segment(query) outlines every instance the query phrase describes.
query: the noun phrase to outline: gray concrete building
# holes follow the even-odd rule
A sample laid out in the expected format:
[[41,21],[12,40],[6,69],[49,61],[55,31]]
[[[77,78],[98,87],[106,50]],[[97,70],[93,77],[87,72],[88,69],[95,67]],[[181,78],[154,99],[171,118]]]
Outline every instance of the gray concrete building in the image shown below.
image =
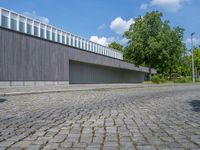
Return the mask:
[[[0,86],[16,86],[37,85],[60,84],[102,83],[142,83],[144,80],[144,75],[149,72],[147,67],[136,67],[134,64],[123,61],[123,54],[118,51],[98,44],[57,28],[34,19],[0,7]],[[156,70],[152,69],[152,73],[156,73]]]

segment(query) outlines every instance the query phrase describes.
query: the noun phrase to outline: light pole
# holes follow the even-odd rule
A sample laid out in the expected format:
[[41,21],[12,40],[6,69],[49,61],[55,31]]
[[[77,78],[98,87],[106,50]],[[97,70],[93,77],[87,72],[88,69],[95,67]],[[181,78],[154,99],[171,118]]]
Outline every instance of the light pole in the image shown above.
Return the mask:
[[194,48],[193,37],[195,33],[191,33],[191,39],[192,53],[192,73],[193,85],[195,83],[195,79],[194,66]]

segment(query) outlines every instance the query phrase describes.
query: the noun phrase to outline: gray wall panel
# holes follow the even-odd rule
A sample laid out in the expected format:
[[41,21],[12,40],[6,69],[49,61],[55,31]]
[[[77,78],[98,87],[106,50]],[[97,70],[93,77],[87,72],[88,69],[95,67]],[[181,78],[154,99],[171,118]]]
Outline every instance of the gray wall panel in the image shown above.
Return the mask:
[[[69,69],[70,71],[70,77],[71,83],[77,82],[78,83],[98,83],[135,82],[142,82],[143,80],[144,73],[148,71],[148,68],[142,67],[137,67],[133,64],[125,62],[124,61],[108,57],[90,52],[74,48],[64,45],[45,40],[10,30],[4,29],[0,27],[0,81],[69,81]],[[74,60],[70,62],[83,62],[81,63],[69,63],[70,60]]]
[[3,36],[4,35],[0,34],[0,46],[1,44],[0,49],[0,80],[4,79],[3,78],[4,67],[3,69],[4,66],[4,49],[3,45],[4,47],[3,42]]
[[144,81],[144,73],[140,72],[133,71],[121,69],[114,68],[102,66],[91,64],[84,63],[82,62],[70,61],[69,64],[69,75],[70,81],[69,79],[70,84],[74,84],[79,83],[80,84],[89,83],[140,83]]
[[69,77],[68,76],[68,54],[67,50],[63,46],[59,45],[46,41],[19,33],[0,28],[0,59],[1,57],[0,64],[0,80],[3,81],[68,81]]

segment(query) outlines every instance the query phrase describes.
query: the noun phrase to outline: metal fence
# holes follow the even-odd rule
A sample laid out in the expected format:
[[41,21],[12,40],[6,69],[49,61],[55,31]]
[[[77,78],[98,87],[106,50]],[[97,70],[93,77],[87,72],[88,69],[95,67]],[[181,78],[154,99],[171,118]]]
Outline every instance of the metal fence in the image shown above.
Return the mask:
[[6,28],[17,31],[27,34],[45,39],[56,42],[60,43],[74,47],[88,51],[115,58],[123,60],[123,53],[119,51],[106,47],[85,39],[79,36],[66,32],[61,29],[55,27],[40,21],[36,19],[31,18],[6,9],[4,8],[0,8],[0,26]]

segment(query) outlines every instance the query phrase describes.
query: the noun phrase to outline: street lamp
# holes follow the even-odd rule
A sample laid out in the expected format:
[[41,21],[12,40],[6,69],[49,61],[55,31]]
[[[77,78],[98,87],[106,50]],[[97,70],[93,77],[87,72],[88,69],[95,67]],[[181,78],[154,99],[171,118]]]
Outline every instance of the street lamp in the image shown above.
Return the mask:
[[194,68],[194,48],[193,37],[195,33],[191,33],[191,39],[192,53],[192,73],[193,85],[195,83],[195,79]]

